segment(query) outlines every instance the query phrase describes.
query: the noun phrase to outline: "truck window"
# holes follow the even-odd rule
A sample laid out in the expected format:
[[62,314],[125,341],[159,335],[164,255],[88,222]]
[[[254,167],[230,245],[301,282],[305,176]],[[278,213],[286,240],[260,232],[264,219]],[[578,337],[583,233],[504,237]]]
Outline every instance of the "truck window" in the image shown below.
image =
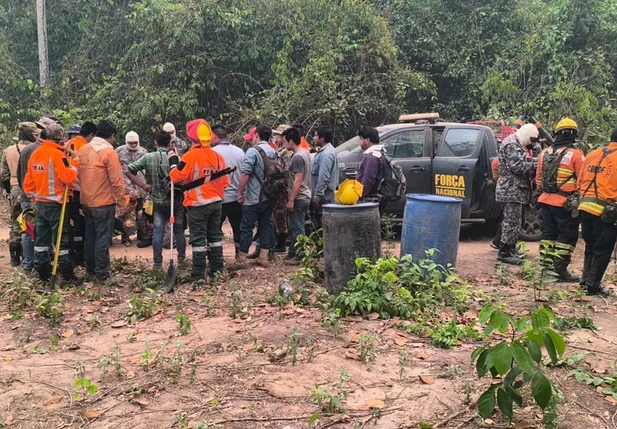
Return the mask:
[[453,128],[448,130],[447,134],[442,139],[437,150],[437,157],[466,157],[473,154],[478,138],[479,130],[475,129],[459,128]]
[[406,158],[423,157],[424,153],[425,129],[419,129],[417,130],[408,130],[387,136],[383,140],[384,146],[388,155],[393,158]]

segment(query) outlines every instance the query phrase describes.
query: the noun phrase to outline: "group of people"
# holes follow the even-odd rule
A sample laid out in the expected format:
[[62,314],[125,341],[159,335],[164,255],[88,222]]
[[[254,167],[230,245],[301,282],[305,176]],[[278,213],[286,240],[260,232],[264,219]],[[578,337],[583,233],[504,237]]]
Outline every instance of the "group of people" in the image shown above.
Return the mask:
[[[185,126],[191,147],[178,137],[173,124],[165,124],[154,136],[154,152],[149,152],[141,146],[139,135],[132,131],[126,134],[124,145],[114,149],[117,129],[111,121],[70,126],[66,132],[55,117],[45,115],[38,122],[20,122],[16,142],[4,149],[1,176],[9,197],[12,224],[9,243],[12,266],[22,265],[25,272],[35,270],[41,281],[50,279],[52,255],[58,251],[60,276],[67,282],[82,282],[73,269],[78,265],[84,265],[88,276],[98,282],[110,278],[110,248],[114,231],[121,230],[125,244],[130,244],[130,232],[123,229],[117,218],[125,219],[128,214],[137,213],[139,220],[147,219],[137,230],[137,246],[142,247],[152,245],[154,268],[161,268],[165,226],[171,222],[179,263],[186,259],[185,224],[187,220],[192,251],[192,278],[197,279],[213,276],[224,268],[222,223],[227,219],[232,229],[235,246],[235,260],[230,268],[241,269],[252,259],[260,266],[267,266],[274,252],[286,252],[285,264],[299,265],[302,254],[296,245],[298,237],[320,229],[323,204],[335,202],[334,192],[339,183],[337,156],[332,143],[332,129],[326,125],[316,128],[312,136],[316,151],[309,146],[301,126],[280,125],[274,129],[266,125],[255,126],[244,137],[247,151],[229,142],[227,128],[222,125],[210,126],[203,118],[192,121]],[[382,148],[376,129],[366,128],[359,131],[362,149],[368,151],[357,175],[365,186],[363,196],[369,199],[376,197],[380,171],[383,178]],[[28,215],[35,219],[31,228],[23,228]],[[54,249],[61,222],[60,248]],[[257,244],[254,252],[248,253],[253,242]],[[67,211],[62,219],[63,202]]]
[[[538,201],[542,208],[541,214],[542,248],[543,258],[563,282],[580,283],[580,287],[589,295],[607,294],[607,289],[601,284],[617,239],[617,128],[612,132],[610,145],[596,150],[586,155],[574,146],[578,133],[578,125],[571,118],[563,118],[555,128],[553,144],[539,153],[537,160],[529,155],[528,150],[536,145],[539,139],[539,132],[535,124],[525,124],[513,134],[504,139],[499,148],[499,176],[497,182],[497,201],[503,203],[503,219],[497,260],[514,265],[522,264],[522,257],[516,249],[523,213],[523,206],[529,203],[533,180],[540,194]],[[580,227],[585,245],[583,272],[581,277],[574,275],[568,270],[579,235]]]

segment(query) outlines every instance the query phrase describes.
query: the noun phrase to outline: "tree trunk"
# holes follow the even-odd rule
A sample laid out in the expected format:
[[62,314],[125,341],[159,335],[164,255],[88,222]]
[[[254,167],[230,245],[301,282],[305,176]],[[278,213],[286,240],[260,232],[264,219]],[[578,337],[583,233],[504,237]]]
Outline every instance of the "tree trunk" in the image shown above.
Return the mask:
[[39,63],[39,70],[40,84],[41,88],[45,88],[48,84],[49,78],[48,49],[47,38],[46,11],[45,0],[36,0],[37,10],[37,21],[38,41]]

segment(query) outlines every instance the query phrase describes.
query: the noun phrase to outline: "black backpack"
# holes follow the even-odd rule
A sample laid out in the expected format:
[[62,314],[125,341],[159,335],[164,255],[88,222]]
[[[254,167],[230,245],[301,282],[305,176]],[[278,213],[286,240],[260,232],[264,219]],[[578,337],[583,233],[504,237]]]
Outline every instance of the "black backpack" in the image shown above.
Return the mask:
[[[566,148],[562,151],[558,151],[553,148],[553,150],[545,152],[542,163],[542,190],[547,193],[558,193],[561,187],[558,183],[558,171],[562,160],[570,148]],[[562,183],[567,183],[575,174],[574,173]]]
[[378,187],[378,191],[384,201],[393,202],[400,200],[406,194],[406,178],[400,165],[392,158],[384,154],[383,156],[384,164],[384,177],[381,181]]
[[277,201],[283,198],[285,199],[288,197],[289,189],[289,173],[282,158],[275,152],[275,157],[273,158],[268,157],[263,149],[255,145],[255,148],[261,156],[264,164],[264,175],[265,179],[262,185],[262,192],[268,200]]

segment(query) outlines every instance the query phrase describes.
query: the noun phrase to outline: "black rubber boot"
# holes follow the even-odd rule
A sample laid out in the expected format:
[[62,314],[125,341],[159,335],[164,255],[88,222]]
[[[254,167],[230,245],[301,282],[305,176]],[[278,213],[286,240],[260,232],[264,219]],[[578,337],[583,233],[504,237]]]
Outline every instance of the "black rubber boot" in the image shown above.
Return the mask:
[[206,252],[193,252],[192,259],[192,267],[191,278],[194,280],[202,280],[205,278],[206,262],[207,257]]
[[50,281],[49,280],[51,276],[51,271],[49,265],[45,264],[46,265],[35,267],[36,271],[37,271],[39,280],[40,280],[44,282]]
[[21,260],[20,256],[21,252],[21,245],[19,244],[10,244],[9,248],[10,254],[10,264],[12,267],[16,267],[21,265]]
[[276,247],[274,248],[274,252],[277,253],[283,253],[287,252],[286,242],[287,236],[287,234],[277,234],[276,239]]
[[82,277],[79,277],[74,274],[74,271],[72,266],[68,266],[66,267],[62,267],[61,270],[61,276],[64,282],[66,283],[70,283],[75,285],[79,285],[83,284],[84,280]]
[[554,265],[555,271],[558,275],[558,281],[566,283],[577,283],[581,281],[580,277],[574,275],[568,271],[568,267],[571,261],[571,256],[569,255],[565,256],[565,255],[560,258],[556,257],[554,261]]
[[500,247],[499,252],[497,256],[497,260],[506,264],[513,265],[517,266],[522,264],[523,262],[521,258],[516,255],[513,245],[507,245],[503,243],[500,243]]

